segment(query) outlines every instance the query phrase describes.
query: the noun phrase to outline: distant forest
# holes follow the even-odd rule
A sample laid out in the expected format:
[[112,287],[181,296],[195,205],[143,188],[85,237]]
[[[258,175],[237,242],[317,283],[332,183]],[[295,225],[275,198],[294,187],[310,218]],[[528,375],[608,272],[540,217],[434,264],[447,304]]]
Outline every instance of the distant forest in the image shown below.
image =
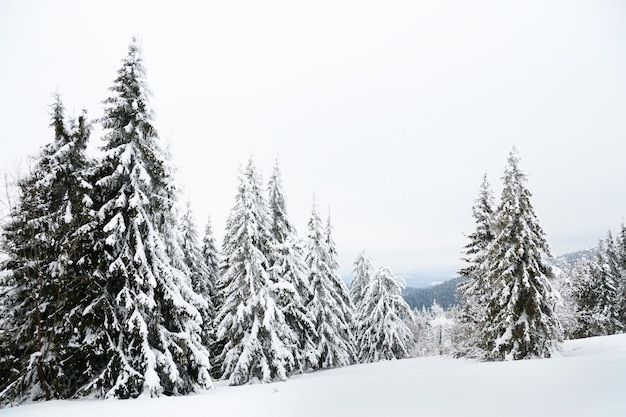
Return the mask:
[[458,304],[458,302],[456,294],[457,284],[463,280],[463,278],[458,277],[433,286],[419,288],[407,287],[403,290],[402,295],[404,299],[412,309],[422,310],[424,308],[428,309],[433,305],[433,301],[436,301],[442,308],[447,309],[450,307]]

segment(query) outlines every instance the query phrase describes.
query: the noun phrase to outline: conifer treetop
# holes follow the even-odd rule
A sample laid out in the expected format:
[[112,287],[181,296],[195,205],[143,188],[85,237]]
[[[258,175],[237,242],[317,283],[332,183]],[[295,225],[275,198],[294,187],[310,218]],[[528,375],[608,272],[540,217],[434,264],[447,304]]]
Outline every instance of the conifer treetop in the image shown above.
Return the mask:
[[268,183],[268,201],[272,219],[272,233],[277,243],[284,243],[289,239],[294,237],[295,233],[295,229],[288,218],[286,210],[286,200],[283,193],[281,175],[278,159],[276,160]]
[[104,100],[105,107],[102,122],[104,128],[111,130],[105,135],[106,144],[104,149],[112,149],[123,143],[128,143],[133,135],[148,138],[158,135],[152,125],[153,113],[149,106],[149,101],[151,94],[145,78],[146,73],[143,63],[142,51],[138,37],[133,37],[126,56],[122,60],[122,66],[118,71],[118,75],[110,89],[113,95]]
[[465,257],[462,259],[469,265],[459,271],[459,275],[469,278],[480,279],[480,274],[479,269],[485,257],[485,251],[494,238],[494,197],[485,173],[479,190],[479,194],[472,208],[472,214],[475,220],[476,226],[476,230],[468,235],[470,241],[464,248]]

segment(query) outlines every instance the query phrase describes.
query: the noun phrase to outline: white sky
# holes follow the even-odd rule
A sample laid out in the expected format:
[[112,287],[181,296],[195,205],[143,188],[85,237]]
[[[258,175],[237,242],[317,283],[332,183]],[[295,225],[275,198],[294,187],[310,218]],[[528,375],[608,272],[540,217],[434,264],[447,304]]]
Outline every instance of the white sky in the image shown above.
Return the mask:
[[[608,228],[617,229],[626,210],[626,4],[622,1],[524,1],[513,2],[421,1],[324,1],[308,2],[240,1],[170,2],[142,1],[1,1],[0,12],[0,168],[13,172],[16,163],[52,140],[48,114],[52,91],[59,90],[70,115],[86,107],[92,118],[100,117],[104,101],[133,34],[142,37],[156,125],[162,137],[170,141],[178,178],[191,200],[201,229],[209,213],[219,240],[234,199],[238,166],[252,154],[267,178],[276,155],[280,158],[289,214],[304,236],[314,190],[324,217],[330,205],[343,274],[350,271],[357,252],[365,248],[376,264],[390,266],[394,271],[455,269],[461,266],[459,253],[474,225],[470,210],[485,171],[498,197],[503,169],[513,143],[518,147],[535,207],[556,255],[594,245]],[[101,145],[98,131],[91,142]]]

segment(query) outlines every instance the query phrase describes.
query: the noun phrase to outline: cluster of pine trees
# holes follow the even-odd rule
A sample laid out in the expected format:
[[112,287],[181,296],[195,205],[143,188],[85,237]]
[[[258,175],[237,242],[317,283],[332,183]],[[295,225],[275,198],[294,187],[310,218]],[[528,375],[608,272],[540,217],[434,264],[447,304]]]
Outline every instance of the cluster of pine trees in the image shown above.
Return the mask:
[[456,337],[459,342],[457,349],[459,354],[490,360],[519,359],[550,357],[559,346],[563,338],[561,324],[556,312],[559,295],[553,285],[554,273],[548,261],[550,250],[544,234],[530,201],[531,194],[525,185],[526,178],[519,166],[520,158],[515,148],[510,153],[503,178],[503,189],[499,204],[495,208],[494,199],[485,175],[480,189],[479,196],[473,207],[473,216],[476,222],[476,230],[468,236],[469,242],[464,249],[467,266],[458,273],[466,279],[457,286],[461,309]]
[[430,308],[414,309],[412,320],[408,323],[414,336],[415,344],[412,356],[416,357],[444,355],[451,355],[455,353],[456,347],[461,341],[457,340],[458,330],[459,325],[458,322],[459,310],[457,306],[452,306],[446,309],[440,306],[435,299]]
[[559,310],[561,316],[566,338],[580,338],[614,334],[623,332],[626,327],[626,225],[622,223],[619,235],[614,239],[612,232],[608,231],[606,237],[600,240],[597,249],[587,256],[582,256],[578,258],[572,267],[563,266],[560,280],[560,289],[563,299],[563,304]]
[[221,255],[220,273],[215,288],[216,312],[211,344],[216,368],[214,375],[236,385],[257,381],[265,382],[283,380],[291,374],[308,370],[342,366],[354,363],[354,337],[352,331],[353,311],[347,288],[338,275],[337,253],[333,239],[330,219],[323,225],[315,203],[310,218],[307,239],[301,241],[287,215],[279,168],[275,165],[265,194],[259,172],[251,159],[240,175],[235,202],[228,219]]
[[111,89],[111,96],[104,101],[104,116],[99,120],[104,130],[102,154],[97,160],[88,158],[85,151],[92,127],[84,113],[76,120],[68,119],[58,95],[52,107],[53,141],[43,149],[29,174],[18,182],[19,194],[2,235],[2,246],[7,258],[3,265],[0,292],[0,389],[2,402],[74,397],[78,396],[127,398],[140,395],[181,394],[211,387],[209,353],[205,341],[207,337],[203,324],[211,309],[211,304],[194,289],[192,269],[195,255],[188,252],[178,219],[174,216],[177,194],[166,152],[162,149],[149,106],[149,96],[140,49],[133,40]]
[[104,105],[104,115],[99,121],[104,131],[100,157],[90,158],[86,151],[92,128],[85,112],[76,119],[66,117],[60,97],[56,94],[51,114],[54,140],[39,153],[30,172],[17,182],[18,194],[2,232],[3,261],[0,276],[0,405],[59,398],[132,398],[140,396],[179,395],[211,389],[213,378],[228,380],[231,385],[282,380],[295,373],[376,360],[407,357],[411,352],[412,335],[403,320],[411,314],[401,295],[402,283],[387,269],[371,271],[371,262],[363,256],[357,260],[358,278],[351,295],[338,274],[337,254],[330,218],[323,224],[314,201],[306,238],[300,239],[287,215],[278,163],[274,168],[266,188],[252,158],[240,173],[234,205],[228,219],[220,254],[216,247],[210,220],[201,240],[189,205],[181,211],[169,161],[154,125],[140,47],[133,39]]

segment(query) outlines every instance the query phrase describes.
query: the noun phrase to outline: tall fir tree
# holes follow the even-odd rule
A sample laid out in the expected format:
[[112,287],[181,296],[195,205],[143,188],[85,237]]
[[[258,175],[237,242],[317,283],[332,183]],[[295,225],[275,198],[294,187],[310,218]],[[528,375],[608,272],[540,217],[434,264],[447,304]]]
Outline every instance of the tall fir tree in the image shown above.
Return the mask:
[[612,232],[608,229],[606,237],[603,241],[600,241],[600,245],[601,262],[606,270],[611,276],[616,285],[620,278],[621,272],[621,262],[619,248],[614,239]]
[[347,288],[336,272],[338,265],[333,255],[337,251],[329,247],[329,242],[334,246],[330,226],[324,229],[314,200],[309,226],[308,237],[305,250],[306,255],[305,262],[309,271],[309,281],[311,285],[313,294],[307,306],[314,318],[317,332],[316,344],[319,357],[317,367],[321,369],[325,368],[340,367],[354,363],[356,359],[355,342],[352,331],[354,320],[353,316],[354,311]]
[[472,213],[476,226],[475,231],[468,235],[469,242],[464,248],[464,256],[463,261],[468,265],[459,271],[459,275],[465,279],[457,285],[457,292],[461,309],[457,331],[457,355],[481,358],[485,353],[485,346],[481,345],[480,334],[480,327],[486,310],[490,288],[489,283],[486,279],[486,268],[485,261],[488,249],[494,238],[493,226],[494,218],[494,198],[485,173],[479,191],[479,195],[472,208]]
[[92,345],[94,360],[89,369],[90,381],[81,388],[80,394],[110,398],[127,398],[141,395],[182,394],[211,388],[209,355],[202,343],[202,317],[196,306],[206,303],[193,289],[180,244],[181,239],[174,208],[177,196],[167,159],[153,122],[141,51],[137,40],[133,38],[111,90],[112,96],[104,101],[105,107],[102,123],[105,132],[103,154],[95,169],[95,193],[99,219],[97,242],[94,247],[98,264],[93,275],[102,289],[101,294],[85,311],[90,327],[84,332],[97,342]]
[[216,287],[219,276],[219,254],[216,246],[210,217],[208,217],[202,240],[201,250],[202,258],[208,270],[209,285],[212,291],[214,309],[216,312],[219,308],[219,301],[217,298],[217,292]]
[[449,353],[453,344],[451,334],[455,326],[455,322],[454,317],[455,311],[453,308],[446,311],[438,304],[436,300],[433,300],[433,303],[430,309],[430,315],[427,340],[429,341],[431,354],[440,355],[444,355]]
[[370,283],[374,272],[371,259],[365,255],[365,251],[361,251],[357,256],[354,262],[353,277],[350,283],[349,290],[349,294],[354,310],[353,334],[355,335],[355,350],[358,358],[360,346],[359,343],[359,331],[361,324],[361,312],[365,310],[365,306],[363,304],[366,290]]
[[[218,286],[220,282],[220,257],[215,243],[215,239],[211,222],[211,218],[209,217],[206,224],[202,241],[201,251],[203,260],[207,268],[209,286],[212,291],[211,296],[213,307],[213,321],[210,325],[209,343],[208,347],[212,358],[216,358],[223,350],[223,344],[221,345],[217,342],[216,331],[218,324],[215,319],[223,304],[222,295],[223,291]],[[220,366],[213,366],[211,376],[218,379],[221,375]]]
[[186,209],[183,215],[180,223],[181,227],[181,247],[184,257],[184,262],[189,272],[193,290],[203,298],[204,302],[196,305],[202,316],[203,340],[204,346],[209,346],[211,342],[211,333],[215,311],[213,302],[214,294],[214,281],[213,272],[206,263],[199,240],[196,226],[190,202],[187,202]]
[[600,250],[595,259],[583,259],[579,261],[572,271],[570,279],[571,291],[571,296],[574,306],[575,325],[571,332],[571,337],[580,338],[613,334],[621,329],[621,324],[618,319],[617,302],[617,292],[616,283],[605,261],[604,244],[601,241]]
[[510,154],[503,179],[504,184],[500,203],[496,212],[494,227],[495,237],[487,252],[486,259],[486,279],[492,289],[484,320],[482,336],[489,358],[494,360],[538,358],[549,357],[562,341],[562,333],[560,323],[554,311],[558,296],[553,290],[551,283],[552,271],[545,258],[550,255],[550,249],[530,201],[531,194],[525,186],[526,177],[519,167],[520,160],[515,147]]
[[337,248],[333,236],[333,228],[331,220],[330,207],[324,231],[325,235],[325,240],[328,250],[327,263],[332,273],[336,274],[339,268],[339,265],[337,260],[338,256]]
[[556,312],[562,327],[564,340],[575,339],[578,326],[577,310],[578,308],[576,300],[577,292],[579,285],[577,276],[582,275],[579,271],[586,269],[581,267],[584,259],[579,260],[573,265],[568,265],[564,268],[554,268],[555,278],[554,285],[561,298],[561,302],[556,306]]
[[[364,250],[357,255],[357,257],[354,262],[354,268],[353,270],[354,276],[350,284],[350,298],[357,312],[361,310],[366,291],[372,278],[374,272],[371,259],[365,255]],[[358,313],[357,315],[357,322],[358,320]]]
[[245,171],[241,173],[234,206],[228,219],[222,252],[222,273],[218,286],[223,302],[216,318],[217,328],[216,333],[217,345],[222,349],[217,358],[223,379],[227,379],[231,385],[239,385],[255,381],[269,382],[275,380],[284,380],[297,366],[292,347],[298,343],[297,335],[289,325],[278,300],[296,293],[294,285],[272,277],[271,264],[273,239],[267,203],[261,192],[261,181],[251,158]]
[[600,269],[597,274],[598,278],[596,283],[598,299],[597,305],[595,309],[598,317],[603,319],[604,334],[614,334],[625,329],[620,319],[620,282],[623,272],[620,264],[619,251],[610,229],[604,241],[600,241],[600,250],[598,256],[598,262]]
[[405,285],[402,279],[394,276],[390,269],[382,267],[375,272],[364,290],[364,296],[357,313],[358,320],[357,345],[359,352],[359,361],[363,363],[395,359],[401,359],[409,357],[414,347],[413,336],[405,321],[412,319],[410,307],[402,297],[401,293]]
[[19,193],[17,204],[13,207],[10,219],[3,232],[2,247],[8,258],[3,267],[1,287],[0,354],[0,403],[59,398],[72,396],[78,375],[71,365],[71,346],[74,341],[73,319],[76,312],[74,308],[86,278],[85,270],[89,263],[85,256],[89,234],[90,210],[90,186],[85,177],[89,164],[85,151],[91,128],[84,113],[76,120],[66,121],[62,101],[57,93],[52,109],[52,124],[55,140],[47,145],[36,159],[32,172],[18,183]]
[[287,215],[285,198],[283,193],[281,176],[278,161],[276,161],[268,185],[268,200],[273,242],[272,253],[270,257],[272,281],[288,283],[295,288],[295,292],[283,291],[282,296],[278,301],[288,323],[298,337],[298,343],[294,348],[294,356],[297,362],[299,371],[310,369],[317,365],[318,358],[315,343],[316,332],[312,316],[306,308],[306,304],[312,297],[311,287],[307,281],[307,270],[304,261],[304,253],[299,241],[295,228],[289,220]]
[[623,220],[621,224],[620,232],[617,238],[617,245],[619,259],[619,263],[621,271],[617,287],[618,293],[618,302],[619,318],[622,325],[626,330],[626,224]]

